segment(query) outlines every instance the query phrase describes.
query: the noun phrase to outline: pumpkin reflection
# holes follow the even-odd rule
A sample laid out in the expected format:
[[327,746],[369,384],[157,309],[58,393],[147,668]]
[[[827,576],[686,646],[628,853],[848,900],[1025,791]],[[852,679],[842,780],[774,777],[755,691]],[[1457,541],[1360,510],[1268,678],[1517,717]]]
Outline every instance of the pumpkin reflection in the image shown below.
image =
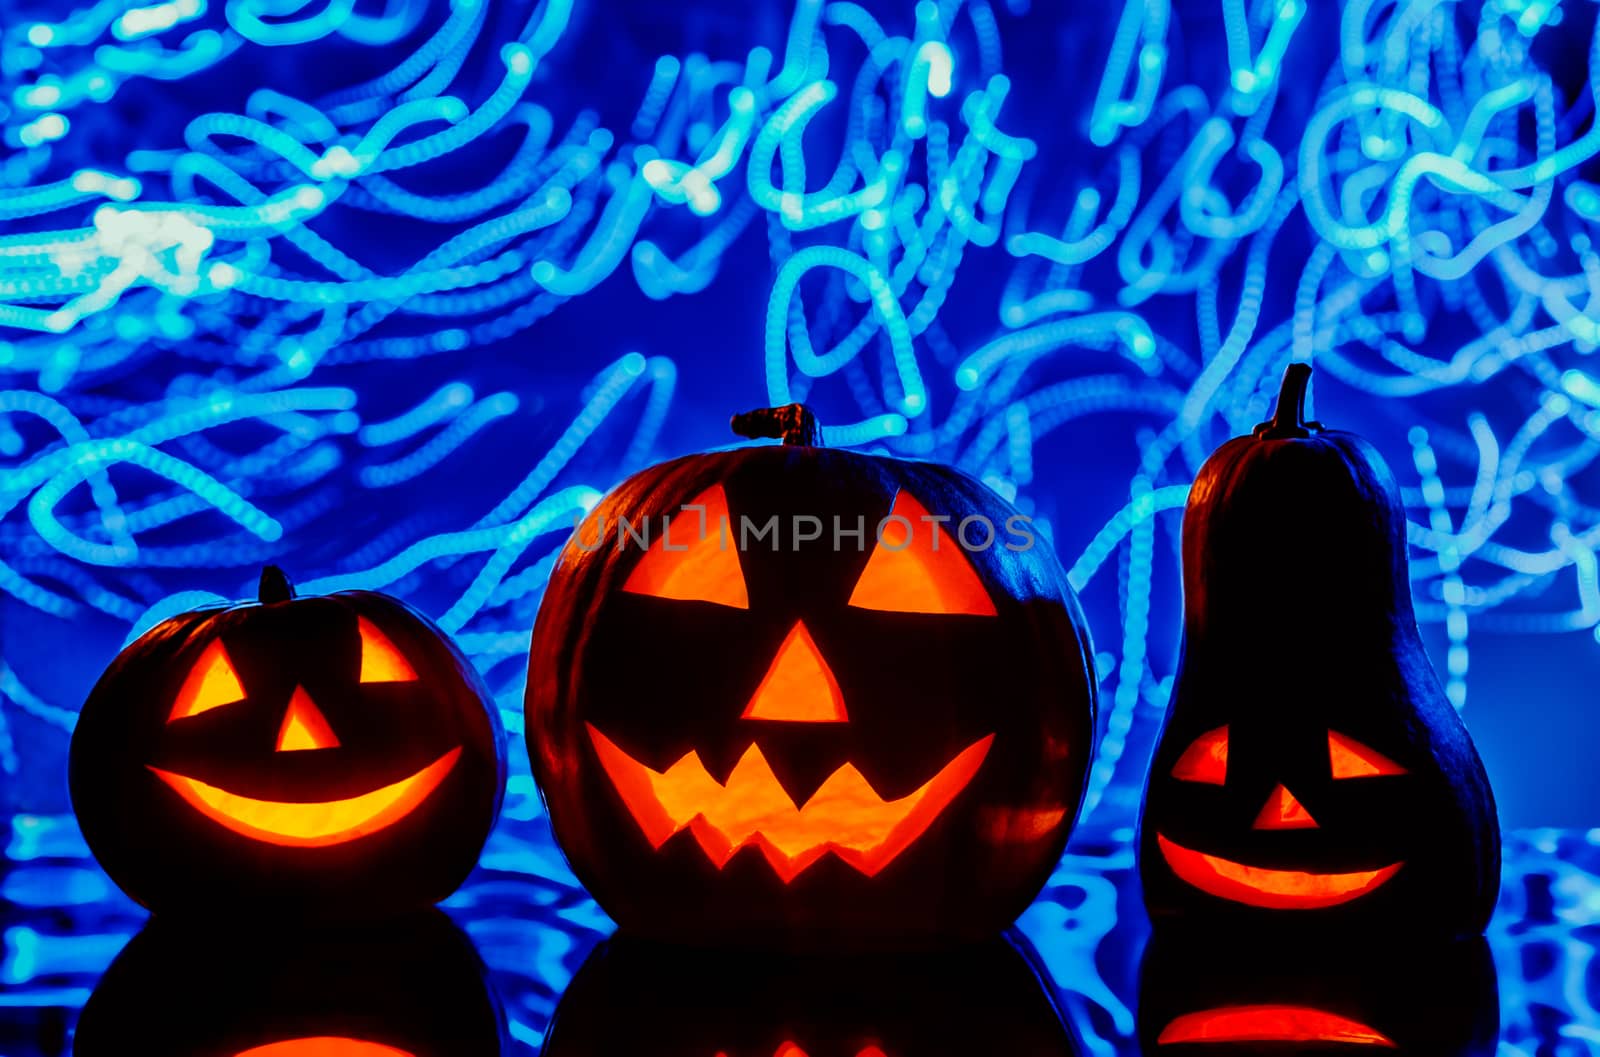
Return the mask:
[[158,1040],[162,1057],[495,1057],[502,1052],[502,1016],[472,944],[442,912],[433,911],[362,929],[234,933],[153,922],[119,954],[90,997],[75,1032],[75,1057],[120,1057],[142,1048],[131,1040]]
[[669,947],[620,936],[596,947],[559,1003],[542,1057],[869,1057],[970,1057],[989,1053],[1011,1057],[1071,1057],[1079,1052],[1029,958],[1005,939],[972,948],[912,956],[828,957],[769,957],[747,952],[716,952]]
[[1147,949],[1141,970],[1138,1022],[1142,1052],[1148,1057],[1195,1055],[1269,1057],[1276,1054],[1397,1054],[1418,1057],[1491,1057],[1496,1051],[1498,1030],[1497,981],[1487,945],[1482,939],[1415,945],[1362,944],[1349,947],[1220,944],[1214,939],[1162,936]]

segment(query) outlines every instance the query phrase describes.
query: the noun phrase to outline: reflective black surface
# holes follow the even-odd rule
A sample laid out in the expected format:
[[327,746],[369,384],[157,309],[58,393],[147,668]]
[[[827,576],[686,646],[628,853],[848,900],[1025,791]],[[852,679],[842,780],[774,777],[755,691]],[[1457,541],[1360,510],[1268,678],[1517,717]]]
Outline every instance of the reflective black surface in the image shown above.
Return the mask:
[[[1340,959],[1325,951],[1277,951],[1254,962],[1243,939],[1217,960],[1161,945],[1146,956],[1148,932],[1134,878],[1130,834],[1078,834],[1044,894],[1023,914],[1009,948],[975,951],[971,965],[920,962],[915,970],[805,982],[806,964],[724,963],[704,954],[634,953],[619,940],[591,959],[612,927],[568,873],[531,798],[513,793],[507,815],[470,882],[444,905],[444,916],[407,919],[371,933],[252,937],[247,922],[204,921],[198,931],[154,924],[110,885],[86,852],[70,818],[19,816],[8,821],[0,884],[0,1056],[33,1057],[69,1053],[80,1025],[87,1056],[99,1022],[131,1052],[228,1057],[273,1043],[261,1057],[299,1057],[289,1043],[338,1036],[418,1057],[474,1057],[495,1047],[508,1055],[562,1055],[621,1053],[610,1039],[654,1039],[654,1053],[770,1057],[786,1043],[810,1057],[877,1057],[933,1057],[981,1035],[984,1015],[996,1020],[995,1043],[1022,1038],[1021,1051],[1113,1057],[1138,1053],[1141,1033],[1151,1052],[1232,1054],[1238,1048],[1213,1043],[1157,1044],[1161,1028],[1181,1013],[1225,1005],[1324,1004],[1332,1011],[1359,1011],[1355,996],[1341,993]],[[1494,972],[1472,971],[1478,955],[1451,962],[1464,983],[1419,987],[1416,1001],[1371,1006],[1373,1020],[1401,1014],[1395,1036],[1451,1038],[1462,1053],[1563,1057],[1593,1052],[1600,1035],[1600,976],[1591,965],[1600,930],[1600,832],[1537,831],[1511,835],[1500,902],[1487,939]],[[1376,965],[1415,959],[1425,973],[1429,952],[1373,952]],[[661,1012],[669,988],[679,989],[673,1018]],[[1158,998],[1150,993],[1152,959],[1161,971]],[[1498,1019],[1498,1045],[1478,1036]],[[354,1050],[350,1057],[392,1057],[380,1049]],[[1140,1009],[1140,963],[1145,963],[1145,1009]],[[1359,1052],[1366,1047],[1340,1042],[1330,1052]],[[577,975],[570,1004],[556,1012]],[[1497,999],[1497,1019],[1481,1007]]]

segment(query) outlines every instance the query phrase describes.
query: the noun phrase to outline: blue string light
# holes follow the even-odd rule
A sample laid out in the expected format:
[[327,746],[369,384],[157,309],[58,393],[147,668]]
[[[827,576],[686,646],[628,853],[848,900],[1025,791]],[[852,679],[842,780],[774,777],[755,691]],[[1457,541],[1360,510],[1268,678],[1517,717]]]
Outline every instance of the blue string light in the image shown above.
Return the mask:
[[[135,633],[184,607],[243,592],[251,562],[303,556],[307,590],[386,586],[418,592],[513,699],[523,674],[514,658],[564,524],[626,472],[653,461],[674,400],[707,372],[679,334],[553,350],[563,305],[602,304],[627,282],[652,301],[713,299],[733,275],[763,318],[741,339],[772,403],[804,398],[825,407],[827,441],[959,464],[1046,524],[1109,652],[1107,727],[1088,796],[1094,815],[1115,823],[1169,685],[1174,515],[1208,450],[1263,418],[1284,363],[1299,359],[1413,427],[1403,474],[1420,617],[1445,628],[1448,696],[1465,704],[1471,631],[1600,630],[1600,518],[1582,477],[1600,451],[1596,222],[1593,42],[1583,79],[1544,66],[1538,44],[1572,32],[1561,3],[1498,0],[1467,21],[1423,0],[1354,0],[1335,12],[1298,0],[1224,1],[1212,38],[1174,74],[1182,13],[1165,0],[1130,0],[1104,13],[1101,47],[1069,73],[1076,94],[1036,83],[1005,52],[1046,13],[976,0],[887,4],[795,0],[780,36],[708,54],[686,47],[614,75],[628,99],[576,98],[581,25],[569,0],[539,0],[494,17],[483,2],[337,0],[289,8],[259,0],[72,0],[44,20],[0,25],[0,602],[66,622],[90,612]],[[1063,501],[1060,432],[1089,420],[1107,424],[1097,447],[1127,446],[1125,487],[1094,515]],[[6,669],[0,681],[0,766],[15,757],[8,713],[70,717]],[[509,354],[591,379],[577,395],[492,373]],[[293,55],[320,80],[213,92],[238,67],[271,70]],[[343,540],[333,517],[386,496],[407,514]],[[121,141],[113,104],[134,98],[181,104]],[[491,493],[441,505],[431,498],[464,465],[493,480]],[[763,234],[772,269],[756,283],[729,263]]]

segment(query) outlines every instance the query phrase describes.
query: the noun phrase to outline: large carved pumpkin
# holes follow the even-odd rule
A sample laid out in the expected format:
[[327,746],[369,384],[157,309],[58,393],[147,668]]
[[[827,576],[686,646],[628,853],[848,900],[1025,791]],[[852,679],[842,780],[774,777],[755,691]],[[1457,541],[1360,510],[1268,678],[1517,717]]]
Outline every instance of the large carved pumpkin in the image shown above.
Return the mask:
[[1462,722],[1446,699],[1418,635],[1409,589],[1404,518],[1393,479],[1375,450],[1358,436],[1304,421],[1302,407],[1311,368],[1299,363],[1288,369],[1275,418],[1214,452],[1194,482],[1183,521],[1184,645],[1166,724],[1155,752],[1141,824],[1140,861],[1144,895],[1153,921],[1271,929],[1302,927],[1459,935],[1481,933],[1497,896],[1500,836],[1488,780]]
[[788,956],[752,952],[695,950],[618,936],[595,948],[558,1004],[541,1057],[980,1057],[1072,1057],[1079,1051],[1032,962],[1017,948],[1000,938],[957,951],[898,955]]
[[530,754],[558,838],[579,878],[623,928],[677,941],[805,946],[877,946],[995,935],[1030,901],[1058,858],[1078,807],[1091,748],[1095,693],[1087,632],[1058,561],[1015,510],[982,485],[947,467],[822,448],[810,413],[794,405],[735,419],[749,433],[783,434],[786,443],[685,457],[637,474],[608,495],[561,553],[533,633],[526,711]]
[[498,1057],[505,1050],[502,1014],[473,946],[442,912],[430,911],[367,927],[248,932],[187,921],[155,920],[130,942],[97,985],[76,1025],[74,1057],[124,1057],[135,1052],[175,1057]]
[[1148,1057],[1269,1057],[1319,1053],[1382,1057],[1492,1057],[1497,1052],[1499,1020],[1496,974],[1487,944],[1480,938],[1451,941],[1412,941],[1319,944],[1312,952],[1302,944],[1214,943],[1161,935],[1147,949],[1141,967],[1137,1019],[1141,1053]]
[[163,913],[347,917],[428,906],[452,892],[471,870],[499,811],[504,771],[500,724],[484,686],[466,659],[430,621],[394,598],[366,591],[296,599],[283,573],[271,566],[262,574],[260,601],[190,612],[166,620],[126,648],[101,677],[84,706],[71,744],[70,781],[74,808],[88,845],[107,872],[135,901]]

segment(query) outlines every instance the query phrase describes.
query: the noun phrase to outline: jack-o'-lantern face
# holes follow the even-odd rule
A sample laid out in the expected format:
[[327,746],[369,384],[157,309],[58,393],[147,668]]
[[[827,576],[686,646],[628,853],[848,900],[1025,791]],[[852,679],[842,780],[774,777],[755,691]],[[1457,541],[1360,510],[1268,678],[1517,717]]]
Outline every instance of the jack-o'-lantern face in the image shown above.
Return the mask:
[[1142,897],[1153,923],[1210,928],[1236,935],[1278,931],[1457,937],[1482,931],[1498,893],[1500,845],[1492,792],[1470,737],[1435,674],[1417,631],[1407,571],[1407,522],[1396,482],[1375,449],[1361,438],[1305,419],[1309,364],[1290,364],[1273,418],[1218,448],[1197,473],[1182,520],[1183,643],[1142,806],[1138,856]]
[[[1403,859],[1366,869],[1337,871],[1277,868],[1246,863],[1184,845],[1157,830],[1156,846],[1175,874],[1184,881],[1219,898],[1259,907],[1286,909],[1318,909],[1341,904],[1368,894],[1393,878],[1405,865]],[[1325,778],[1319,767],[1315,788],[1330,799],[1338,796],[1339,783],[1362,782],[1407,774],[1404,767],[1352,737],[1330,730],[1326,734],[1327,763]],[[1229,727],[1225,725],[1205,732],[1193,740],[1173,765],[1169,776],[1178,782],[1227,788],[1230,747]],[[1272,833],[1321,830],[1318,819],[1284,782],[1274,784],[1251,823],[1251,830]],[[1292,1011],[1258,1015],[1296,1019]]]
[[476,676],[438,632],[404,606],[375,594],[291,600],[287,595],[264,604],[178,617],[133,644],[101,680],[85,709],[73,743],[72,780],[75,806],[90,846],[115,879],[146,905],[179,911],[225,903],[260,892],[272,909],[340,914],[423,905],[448,893],[472,865],[499,803],[498,728]]
[[[149,769],[200,814],[244,838],[290,847],[321,847],[360,839],[400,821],[420,806],[456,766],[462,747],[455,744],[421,767],[379,787],[329,799],[315,799],[324,776],[311,774],[306,798],[275,800],[243,795],[183,773],[149,764]],[[250,699],[221,639],[207,645],[180,688],[166,723],[183,724],[227,707],[248,705]],[[322,753],[316,758],[332,769],[339,765],[327,757],[342,744],[323,711],[299,682],[292,689],[271,747],[273,753]],[[356,617],[360,654],[356,684],[414,684],[419,676],[396,646],[368,618]]]
[[[842,763],[800,804],[777,777],[756,738],[774,724],[848,724],[850,710],[835,674],[802,619],[795,620],[739,716],[750,725],[751,741],[723,782],[712,776],[694,749],[660,773],[630,757],[591,722],[586,728],[605,772],[651,844],[657,848],[686,828],[718,868],[747,846],[756,847],[783,881],[789,882],[826,854],[833,854],[864,875],[874,876],[920,837],[980,771],[994,738],[993,732],[980,735],[907,795],[885,800],[852,761]],[[914,499],[902,491],[894,499],[889,526],[853,587],[847,606],[877,611],[994,617],[996,610],[964,554]],[[720,527],[733,526],[720,485],[699,496],[639,562],[621,590],[627,593],[747,609],[749,604],[738,558]],[[673,536],[685,542],[681,552],[669,550]],[[717,530],[699,533],[700,516]]]
[[1419,1057],[1490,1057],[1495,1053],[1498,1020],[1494,967],[1483,941],[1320,944],[1313,959],[1293,944],[1227,944],[1163,936],[1148,949],[1142,963],[1137,1023],[1142,1052],[1150,1057],[1229,1057],[1315,1054],[1398,1054]]
[[324,927],[303,931],[290,927],[218,936],[214,921],[199,930],[158,919],[133,939],[98,983],[78,1023],[74,1047],[76,1057],[114,1057],[129,1052],[131,1039],[161,1040],[157,1049],[165,1057],[498,1057],[503,1052],[501,1016],[480,962],[468,939],[439,911],[430,911],[359,929]]
[[[1043,883],[1074,818],[1089,754],[1093,695],[1081,617],[1045,544],[1007,551],[1007,521],[1016,513],[977,483],[945,468],[817,448],[767,447],[696,456],[655,468],[619,486],[574,535],[553,575],[533,636],[526,717],[531,756],[559,840],[580,879],[618,923],[633,931],[682,941],[869,946],[916,936],[991,934],[1009,922]],[[968,522],[993,524],[997,538]]]

